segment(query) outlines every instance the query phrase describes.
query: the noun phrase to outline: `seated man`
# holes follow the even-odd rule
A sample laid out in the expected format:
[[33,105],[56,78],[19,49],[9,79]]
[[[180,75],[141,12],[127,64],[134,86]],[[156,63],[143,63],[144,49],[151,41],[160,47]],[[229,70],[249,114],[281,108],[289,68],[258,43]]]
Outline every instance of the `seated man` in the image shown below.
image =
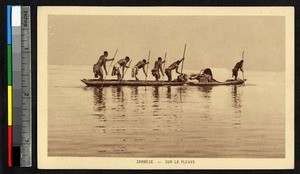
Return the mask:
[[189,75],[185,74],[181,74],[177,76],[177,81],[180,82],[187,82],[189,78]]
[[132,67],[132,77],[135,77],[137,81],[138,80],[139,80],[137,77],[139,69],[143,68],[143,71],[146,77],[147,77],[147,74],[145,70],[145,65],[149,64],[150,63],[145,61],[147,60],[144,59],[143,60],[138,62],[134,67],[133,69]]
[[217,80],[213,79],[213,75],[211,69],[209,68],[207,68],[202,70],[201,69],[200,73],[195,74],[191,74],[190,78],[188,79],[192,80],[196,79],[200,82],[217,82],[215,81]]
[[200,73],[203,75],[209,75],[213,80],[213,77],[212,72],[210,68],[207,68],[203,70],[202,69]]

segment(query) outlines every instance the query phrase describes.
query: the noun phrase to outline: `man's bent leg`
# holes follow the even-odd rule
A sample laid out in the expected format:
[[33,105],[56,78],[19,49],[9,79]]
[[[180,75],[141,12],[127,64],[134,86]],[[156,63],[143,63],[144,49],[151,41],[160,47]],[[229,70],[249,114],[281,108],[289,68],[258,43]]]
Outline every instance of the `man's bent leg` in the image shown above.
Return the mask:
[[166,70],[165,72],[168,78],[168,81],[171,82],[172,81],[171,72],[172,71]]
[[100,68],[99,71],[99,79],[102,80],[103,80],[103,76],[104,76],[102,68]]
[[155,77],[156,81],[160,80],[159,79],[158,74],[156,74]]

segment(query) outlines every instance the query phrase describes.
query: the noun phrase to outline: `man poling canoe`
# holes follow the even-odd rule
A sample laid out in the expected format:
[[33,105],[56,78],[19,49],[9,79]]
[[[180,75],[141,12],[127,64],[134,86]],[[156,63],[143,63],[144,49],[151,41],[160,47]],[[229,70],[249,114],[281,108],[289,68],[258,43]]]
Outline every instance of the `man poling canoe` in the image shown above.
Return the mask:
[[153,76],[155,77],[156,81],[157,81],[159,80],[161,76],[160,75],[160,71],[164,77],[164,73],[162,69],[162,64],[166,63],[165,62],[165,59],[163,62],[162,60],[161,56],[160,58],[159,56],[157,61],[155,61],[154,67],[151,71]]
[[[184,82],[188,81],[188,75],[183,73],[183,68],[185,57],[186,48],[186,44],[185,44],[183,53],[183,57],[181,67],[181,71],[177,77],[177,81],[180,82]],[[176,71],[178,74],[177,70]]]
[[241,70],[243,72],[244,72],[243,69],[243,64],[244,60],[239,61],[241,62],[236,63],[235,67],[232,69],[232,77],[234,77],[234,80],[237,80],[238,75],[238,71]]
[[149,64],[149,60],[147,63],[146,59],[142,59],[144,60],[138,62],[132,69],[132,73],[131,74],[133,78],[134,76],[136,80],[139,80],[137,77],[139,69],[140,69],[142,68],[145,75],[147,78],[147,74],[145,69],[145,65]]
[[[117,79],[119,80],[123,79],[124,75],[124,72],[125,68],[129,68],[129,66],[127,66],[127,62],[128,63],[130,59],[127,55],[125,58],[120,60],[113,66],[112,75],[113,76],[117,75]],[[120,68],[122,68],[122,75],[120,69]]]
[[172,70],[174,70],[175,68],[176,72],[176,73],[181,74],[182,74],[182,73],[178,71],[179,65],[185,58],[181,58],[183,59],[177,61],[172,64],[165,70],[165,74],[167,75],[169,83],[170,82],[172,81]]
[[121,79],[120,82],[122,82],[122,81],[125,76],[125,75],[127,72],[131,64],[132,60],[131,59],[128,66],[125,67],[127,67],[124,73],[123,74]]
[[94,63],[93,69],[94,75],[96,79],[99,75],[99,79],[102,80],[103,80],[104,75],[103,72],[102,67],[104,68],[106,75],[108,75],[106,67],[106,62],[111,61],[115,60],[113,59],[115,58],[109,59],[107,59],[108,55],[108,52],[106,51],[104,51],[103,55],[100,56],[99,59],[95,65]]

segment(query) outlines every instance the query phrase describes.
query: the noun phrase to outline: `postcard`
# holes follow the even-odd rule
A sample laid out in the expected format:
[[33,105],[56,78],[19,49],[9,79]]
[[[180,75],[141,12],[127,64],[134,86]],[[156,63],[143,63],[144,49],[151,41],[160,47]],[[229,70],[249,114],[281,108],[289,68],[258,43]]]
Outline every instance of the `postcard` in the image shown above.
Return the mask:
[[294,169],[294,7],[57,7],[40,6],[38,12],[38,168],[43,169]]

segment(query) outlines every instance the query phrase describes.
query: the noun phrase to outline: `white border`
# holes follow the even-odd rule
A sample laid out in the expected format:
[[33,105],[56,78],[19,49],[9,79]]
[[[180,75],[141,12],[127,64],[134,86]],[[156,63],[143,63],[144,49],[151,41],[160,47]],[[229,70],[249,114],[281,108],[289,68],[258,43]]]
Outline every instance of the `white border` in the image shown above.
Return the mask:
[[[38,168],[41,169],[293,169],[294,167],[294,8],[292,7],[38,7],[38,91],[37,95],[38,115]],[[47,86],[47,66],[48,20],[47,16],[51,14],[62,15],[167,15],[171,15],[184,16],[188,15],[223,16],[285,16],[286,22],[286,100],[285,111],[286,115],[285,124],[285,158],[270,158],[266,159],[258,158],[175,158],[179,160],[184,159],[195,160],[196,164],[192,165],[160,164],[137,164],[136,159],[150,159],[163,161],[167,159],[175,159],[173,158],[127,158],[105,157],[48,157],[47,123],[47,101],[48,97]]]

